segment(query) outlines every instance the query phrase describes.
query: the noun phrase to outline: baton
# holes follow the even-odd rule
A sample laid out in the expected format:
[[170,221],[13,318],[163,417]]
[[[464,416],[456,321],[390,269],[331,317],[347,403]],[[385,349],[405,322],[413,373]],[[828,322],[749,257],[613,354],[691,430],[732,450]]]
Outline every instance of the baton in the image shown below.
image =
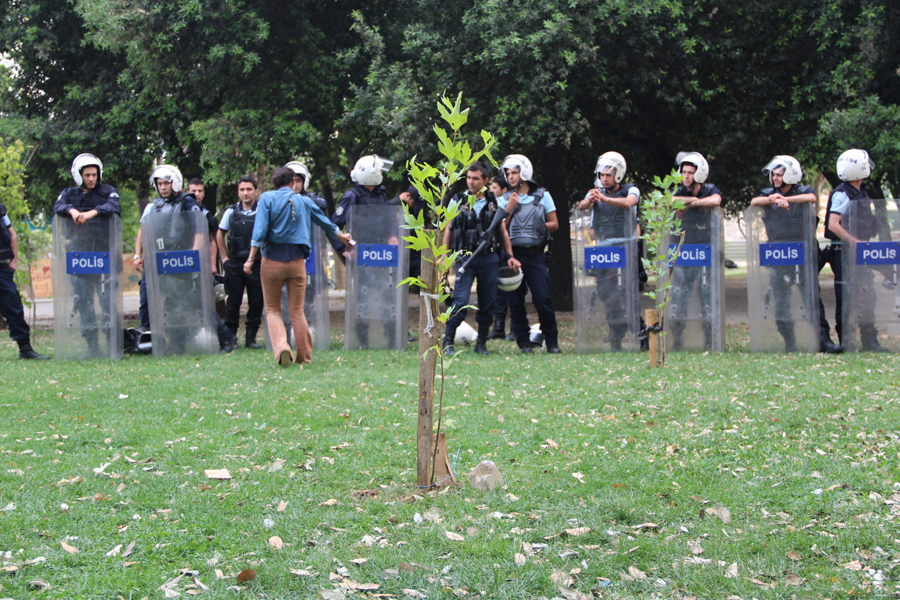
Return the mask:
[[510,213],[503,208],[499,207],[487,231],[482,236],[479,244],[475,251],[471,254],[459,270],[460,274],[464,273],[469,264],[480,254],[483,252],[490,242],[490,237],[499,225]]

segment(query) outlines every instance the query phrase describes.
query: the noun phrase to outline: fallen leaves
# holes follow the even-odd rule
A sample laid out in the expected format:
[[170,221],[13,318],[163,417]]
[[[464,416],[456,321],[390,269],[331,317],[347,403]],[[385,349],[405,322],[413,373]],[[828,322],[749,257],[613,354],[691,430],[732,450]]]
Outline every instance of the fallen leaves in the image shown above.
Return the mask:
[[237,579],[239,583],[247,582],[256,579],[257,575],[256,571],[252,569],[248,568],[243,570],[238,574]]
[[64,541],[61,541],[60,544],[63,550],[70,554],[76,554],[80,551],[76,547],[68,544]]
[[718,504],[714,507],[700,509],[699,514],[701,520],[707,516],[714,516],[719,518],[723,523],[727,524],[731,522],[731,514],[729,510],[720,504]]
[[449,531],[445,531],[445,534],[448,539],[452,541],[464,541],[465,538],[461,535],[454,532]]
[[284,547],[284,543],[282,539],[278,536],[273,536],[269,538],[268,543],[271,548],[275,550],[280,550]]

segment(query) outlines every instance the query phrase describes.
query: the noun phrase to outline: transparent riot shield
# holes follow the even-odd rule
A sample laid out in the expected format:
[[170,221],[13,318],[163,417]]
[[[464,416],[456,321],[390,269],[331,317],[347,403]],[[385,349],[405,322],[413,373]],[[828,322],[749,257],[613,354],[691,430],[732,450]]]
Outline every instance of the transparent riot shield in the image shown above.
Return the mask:
[[637,245],[635,212],[631,208],[624,209],[602,204],[593,210],[575,212],[571,222],[573,245],[574,317],[575,350],[580,354],[604,351],[637,351],[641,347],[638,338],[640,316]]
[[819,348],[818,285],[818,245],[815,235],[815,204],[792,202],[787,210],[773,205],[749,207],[744,216],[748,229],[747,261],[748,267],[747,286],[750,329],[750,347],[753,352],[817,352]]
[[[673,351],[724,351],[724,322],[725,318],[724,301],[724,248],[723,215],[719,207],[707,208],[690,208],[684,211],[682,217],[682,229],[685,233],[684,242],[672,270],[671,283],[665,315],[666,348]],[[671,236],[670,249],[678,244],[679,236]]]
[[96,217],[78,227],[71,218],[56,215],[53,224],[53,237],[52,266],[55,350],[55,360],[107,359],[116,360],[123,356],[123,288],[122,225],[118,216]]
[[841,224],[854,237],[861,241],[857,243],[842,243],[842,261],[842,341],[845,351],[900,351],[900,242],[893,240],[888,225],[869,204],[851,201],[848,214],[841,220]]
[[408,254],[400,237],[404,220],[401,206],[353,206],[348,214],[348,230],[357,244],[352,247],[352,256],[347,262],[347,285],[345,319],[345,349],[382,349],[405,350],[407,341],[408,289],[398,284],[406,278]]
[[142,224],[146,277],[153,344],[154,358],[185,354],[215,354],[218,349],[213,283],[210,265],[208,222],[205,216],[199,211],[197,212],[150,213]]
[[[310,256],[306,259],[307,283],[304,305],[304,311],[312,338],[313,349],[319,351],[330,348],[330,316],[329,312],[327,264],[328,258],[328,244],[324,231],[314,224],[311,233],[311,241]],[[291,350],[297,350],[288,306],[287,288],[283,285],[281,297],[281,315]],[[265,317],[263,323],[265,329],[266,349],[271,352],[272,348]]]

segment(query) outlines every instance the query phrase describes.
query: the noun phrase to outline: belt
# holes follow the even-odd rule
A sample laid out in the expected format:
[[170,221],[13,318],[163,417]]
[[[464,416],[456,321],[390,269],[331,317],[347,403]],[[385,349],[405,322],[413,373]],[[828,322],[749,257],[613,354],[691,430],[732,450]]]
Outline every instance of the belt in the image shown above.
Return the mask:
[[531,255],[543,253],[543,247],[539,246],[512,246],[514,255],[518,254],[521,255]]

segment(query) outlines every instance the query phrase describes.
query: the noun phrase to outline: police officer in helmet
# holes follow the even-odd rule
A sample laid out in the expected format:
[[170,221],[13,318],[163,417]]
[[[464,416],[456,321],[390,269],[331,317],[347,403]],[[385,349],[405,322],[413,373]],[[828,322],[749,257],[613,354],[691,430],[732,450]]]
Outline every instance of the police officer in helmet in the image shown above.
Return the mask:
[[[76,226],[83,226],[95,219],[107,219],[114,215],[121,215],[119,194],[115,188],[102,181],[102,161],[92,154],[85,153],[79,155],[72,161],[71,172],[77,187],[63,189],[53,207],[53,213],[63,218],[70,218]],[[101,354],[96,326],[95,299],[100,292],[100,282],[94,279],[74,278],[72,282],[75,296],[74,309],[80,316],[83,336],[88,345],[88,358],[99,358]],[[109,251],[109,245],[95,249],[99,251]],[[92,248],[78,248],[82,251],[90,251]]]

